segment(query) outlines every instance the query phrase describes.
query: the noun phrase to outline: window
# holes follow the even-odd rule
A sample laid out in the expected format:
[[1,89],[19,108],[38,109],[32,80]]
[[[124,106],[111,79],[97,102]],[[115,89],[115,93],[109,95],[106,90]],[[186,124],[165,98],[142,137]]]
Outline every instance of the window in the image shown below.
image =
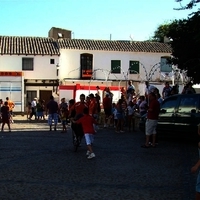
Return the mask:
[[55,64],[55,60],[54,59],[50,59],[50,64]]
[[31,70],[29,71],[33,70],[33,58],[22,58],[22,70],[26,70],[28,71]]
[[188,96],[190,95],[182,97],[180,102],[179,109],[178,108],[179,113],[185,112],[189,112],[190,113],[192,109],[196,110],[197,106],[198,99],[197,96]]
[[172,65],[168,62],[170,61],[168,61],[170,57],[161,57],[160,67],[160,71],[163,72],[172,72]]
[[93,55],[91,54],[81,54],[80,57],[81,61],[80,65],[81,63],[81,78],[88,79],[90,79],[92,77],[93,73]]
[[177,107],[177,102],[178,98],[176,97],[172,97],[168,99],[167,99],[163,102],[161,106],[161,110],[165,110],[166,113],[170,112],[170,113],[175,111],[176,105]]
[[139,74],[139,61],[129,61],[129,74]]
[[121,74],[119,73],[121,73],[121,61],[119,60],[111,60],[111,73]]

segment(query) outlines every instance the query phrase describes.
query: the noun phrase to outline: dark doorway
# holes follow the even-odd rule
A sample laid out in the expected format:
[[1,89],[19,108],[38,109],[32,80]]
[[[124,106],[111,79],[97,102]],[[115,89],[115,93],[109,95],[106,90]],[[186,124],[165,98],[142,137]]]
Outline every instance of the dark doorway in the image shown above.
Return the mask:
[[35,98],[37,98],[37,91],[27,91],[26,102],[26,107],[28,104],[28,102],[33,102],[31,101]]
[[50,98],[51,94],[52,96],[52,91],[50,90],[40,90],[39,93],[39,99],[46,101],[45,102],[45,106],[46,108],[46,104],[49,102]]

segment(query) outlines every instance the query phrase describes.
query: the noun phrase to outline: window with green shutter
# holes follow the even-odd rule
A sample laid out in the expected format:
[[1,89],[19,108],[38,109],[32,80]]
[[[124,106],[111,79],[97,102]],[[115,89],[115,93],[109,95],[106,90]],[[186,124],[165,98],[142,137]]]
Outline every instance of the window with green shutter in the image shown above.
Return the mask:
[[119,73],[121,73],[121,61],[119,60],[111,60],[111,73],[121,74]]
[[139,61],[130,61],[129,64],[129,74],[139,74]]

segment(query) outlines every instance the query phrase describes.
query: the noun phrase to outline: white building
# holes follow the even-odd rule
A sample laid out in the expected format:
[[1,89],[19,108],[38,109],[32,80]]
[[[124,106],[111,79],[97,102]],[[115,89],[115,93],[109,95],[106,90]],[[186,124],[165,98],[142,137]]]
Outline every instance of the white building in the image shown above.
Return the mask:
[[[132,79],[140,92],[141,88],[140,83],[146,80],[158,83],[167,80],[167,76],[171,69],[171,66],[167,64],[167,59],[171,54],[171,49],[169,45],[165,43],[151,42],[144,42],[124,41],[71,39],[71,31],[56,28],[52,28],[49,32],[49,37],[44,38],[38,37],[24,37],[0,36],[0,99],[5,100],[7,95],[10,99],[17,103],[16,111],[24,112],[27,102],[36,97],[48,101],[50,94],[56,96],[59,92],[59,85],[82,84],[87,84],[113,86],[121,85],[125,86],[128,79]],[[14,86],[18,87],[18,92],[14,92]],[[22,75],[14,76],[15,71]],[[164,79],[163,73],[166,75]],[[17,80],[17,84],[13,83]]]
[[[15,102],[16,106],[15,111],[20,112],[24,112],[27,102],[32,100],[36,97],[39,99],[49,100],[50,95],[57,90],[58,86],[57,69],[57,64],[59,61],[59,50],[54,39],[50,38],[30,37],[16,37],[0,36],[0,77],[1,75],[0,84],[0,98],[4,100],[7,96]],[[14,72],[19,74],[22,76],[16,75],[15,77]]]

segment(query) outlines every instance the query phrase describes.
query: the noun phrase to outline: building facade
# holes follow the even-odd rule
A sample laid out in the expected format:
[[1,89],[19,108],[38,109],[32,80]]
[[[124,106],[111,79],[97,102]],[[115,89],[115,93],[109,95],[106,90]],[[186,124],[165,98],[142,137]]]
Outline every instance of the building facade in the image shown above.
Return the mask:
[[[171,54],[171,49],[169,45],[164,43],[150,42],[118,41],[71,39],[71,31],[57,28],[52,28],[49,32],[49,37],[44,38],[38,37],[26,37],[4,36],[0,36],[0,98],[4,100],[7,96],[17,103],[16,111],[20,112],[24,112],[28,101],[36,97],[48,101],[50,95],[54,95],[59,101],[59,85],[73,85],[77,84],[86,85],[115,86],[126,86],[128,79],[133,80],[139,91],[141,88],[140,83],[146,80],[153,82],[161,82],[167,79],[162,75],[168,74],[172,67],[167,63],[167,59]],[[17,94],[13,88],[18,92]]]

